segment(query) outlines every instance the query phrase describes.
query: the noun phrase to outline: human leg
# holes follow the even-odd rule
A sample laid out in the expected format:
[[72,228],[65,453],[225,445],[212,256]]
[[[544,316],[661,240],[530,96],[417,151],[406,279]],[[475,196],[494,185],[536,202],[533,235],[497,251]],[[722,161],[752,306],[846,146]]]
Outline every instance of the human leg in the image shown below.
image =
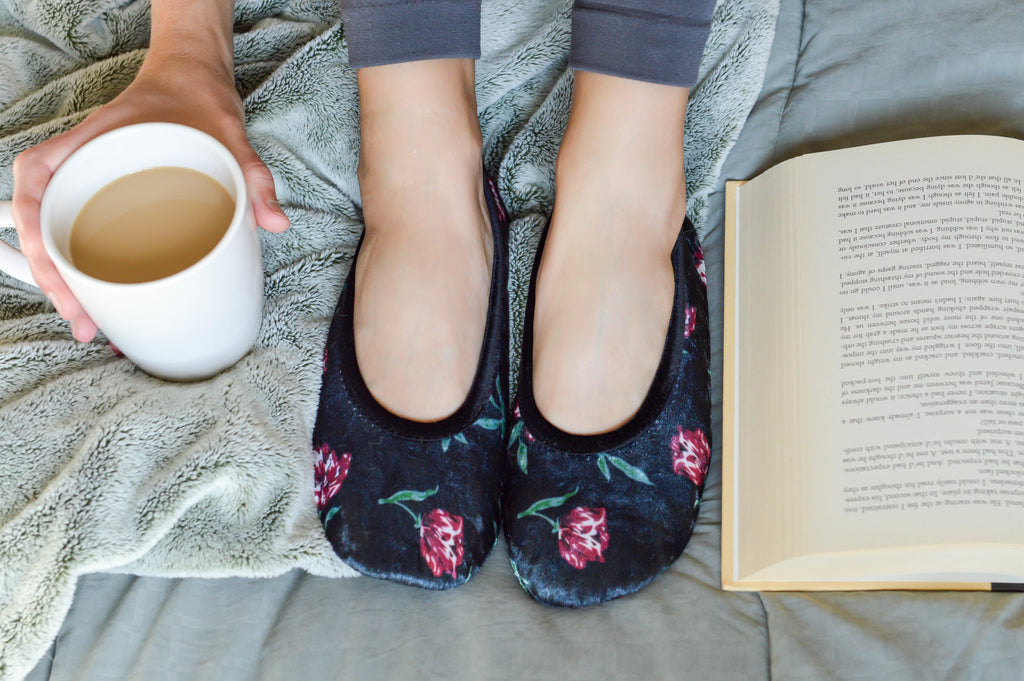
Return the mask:
[[586,72],[577,72],[570,120],[562,144],[555,175],[558,194],[537,279],[534,327],[534,394],[541,412],[554,424],[569,433],[590,434],[615,429],[632,417],[645,397],[659,362],[673,302],[673,274],[670,256],[685,214],[685,182],[683,168],[683,122],[687,89]]
[[362,374],[374,398],[395,415],[418,421],[435,421],[450,415],[463,403],[476,370],[487,312],[492,242],[483,191],[480,134],[473,91],[473,61],[468,59],[441,59],[362,68],[358,70],[362,134],[359,171],[365,233],[356,268],[355,332],[357,357]]
[[317,504],[328,536],[340,558],[367,575],[434,589],[450,588],[466,581],[482,564],[495,540],[507,381],[504,223],[494,194],[484,181],[475,97],[473,56],[479,53],[479,2],[368,3],[349,1],[343,7],[352,65],[357,67],[361,122],[359,178],[365,230],[328,335],[318,416],[313,436],[317,460]]
[[361,124],[359,179],[366,231],[356,267],[355,333],[356,352],[364,379],[373,397],[395,415],[418,421],[436,421],[452,414],[465,398],[476,367],[487,309],[487,286],[492,245],[482,189],[481,144],[474,89],[474,60],[480,53],[480,0],[439,0],[415,2],[396,0],[343,0],[342,9],[351,65],[357,69]]
[[609,1],[577,0],[574,9],[570,64],[577,70],[570,118],[559,155],[556,177],[558,196],[538,277],[534,356],[534,390],[539,408],[554,424],[571,433],[588,434],[612,430],[631,418],[645,397],[660,357],[672,304],[672,271],[669,257],[685,213],[685,181],[683,165],[683,129],[689,87],[695,80],[715,0],[621,0]]
[[[685,222],[683,127],[688,91],[698,65],[686,56],[702,48],[711,11],[710,3],[579,2],[574,10],[573,65],[577,67],[572,107],[556,170],[557,200],[539,258],[527,308],[519,399],[511,446],[514,462],[506,485],[505,530],[513,566],[523,587],[537,599],[555,605],[582,606],[625,595],[642,587],[679,557],[693,530],[710,455],[709,342],[702,258],[692,226]],[[700,5],[705,13],[694,18],[686,14]],[[635,47],[632,54],[616,41]]]

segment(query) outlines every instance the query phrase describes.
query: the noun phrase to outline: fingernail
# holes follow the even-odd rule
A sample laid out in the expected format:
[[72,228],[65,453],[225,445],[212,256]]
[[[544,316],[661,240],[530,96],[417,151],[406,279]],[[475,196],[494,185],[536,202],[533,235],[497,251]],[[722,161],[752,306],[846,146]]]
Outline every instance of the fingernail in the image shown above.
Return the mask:
[[71,320],[69,323],[72,335],[74,337],[77,339],[76,330],[76,320]]
[[51,292],[46,292],[45,294],[59,315],[61,314],[61,309],[57,299],[55,295]]
[[283,216],[284,212],[280,205],[278,201],[273,199],[266,200],[266,205],[273,211]]

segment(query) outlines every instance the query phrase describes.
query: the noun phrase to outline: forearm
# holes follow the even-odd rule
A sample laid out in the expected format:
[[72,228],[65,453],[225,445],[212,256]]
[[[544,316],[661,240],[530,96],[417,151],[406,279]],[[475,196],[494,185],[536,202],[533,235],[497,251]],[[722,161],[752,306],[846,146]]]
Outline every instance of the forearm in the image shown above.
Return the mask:
[[233,0],[152,0],[152,24],[150,42],[150,50],[143,68],[159,69],[168,64],[183,62],[200,66],[233,80]]

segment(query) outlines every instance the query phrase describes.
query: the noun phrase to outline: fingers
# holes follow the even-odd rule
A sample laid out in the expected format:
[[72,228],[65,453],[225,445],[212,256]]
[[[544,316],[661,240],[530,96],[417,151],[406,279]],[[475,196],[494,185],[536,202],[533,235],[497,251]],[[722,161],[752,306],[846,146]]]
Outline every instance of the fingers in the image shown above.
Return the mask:
[[272,174],[255,152],[246,142],[243,149],[233,152],[241,166],[251,200],[256,221],[259,226],[267,231],[280,233],[288,229],[290,222],[278,203]]
[[25,151],[16,158],[13,166],[14,182],[12,210],[22,252],[28,260],[34,279],[60,315],[71,323],[73,335],[80,341],[90,341],[95,335],[97,328],[65,283],[44,248],[41,233],[39,220],[42,195],[56,168],[76,149],[84,143],[85,138],[75,130]]
[[70,325],[73,337],[80,342],[89,342],[94,339],[98,329],[97,325],[83,312],[83,316],[74,318],[70,321]]

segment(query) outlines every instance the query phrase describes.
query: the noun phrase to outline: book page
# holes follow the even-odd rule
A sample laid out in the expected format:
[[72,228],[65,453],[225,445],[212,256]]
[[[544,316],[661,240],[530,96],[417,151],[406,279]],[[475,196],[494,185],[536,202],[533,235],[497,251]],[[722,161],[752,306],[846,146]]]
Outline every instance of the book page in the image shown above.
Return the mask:
[[[781,484],[788,499],[800,498],[799,540],[788,540],[790,555],[963,542],[1024,541],[1024,143],[1000,138],[956,137],[919,140],[812,155],[799,159],[802,191],[797,191],[793,222],[804,225],[799,235],[775,235],[794,245],[793,263],[802,273],[782,275],[794,289],[790,293],[800,311],[799,340],[773,352],[792,355],[785,361],[802,369],[774,380],[791,383],[792,405],[803,420],[797,462]],[[780,274],[766,264],[766,279]]]

